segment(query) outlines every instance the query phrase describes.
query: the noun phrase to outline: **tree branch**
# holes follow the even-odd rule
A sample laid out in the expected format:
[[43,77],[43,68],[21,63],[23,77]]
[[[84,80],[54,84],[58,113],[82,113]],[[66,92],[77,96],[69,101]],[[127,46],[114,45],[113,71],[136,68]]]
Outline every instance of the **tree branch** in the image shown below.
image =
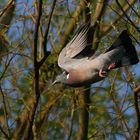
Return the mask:
[[138,17],[139,19],[140,17],[140,16],[133,7],[129,2],[128,0],[126,0],[126,1],[129,6]]
[[34,53],[33,51],[34,57],[34,67],[37,67],[38,66],[37,59],[37,46],[38,38],[38,34],[40,23],[42,12],[42,0],[41,0],[37,3],[39,3],[38,6],[38,13],[35,27],[34,38],[34,45],[33,49],[34,47]]
[[101,17],[102,17],[104,12],[107,5],[106,3],[108,2],[105,0],[98,0],[95,12],[93,15],[93,20],[94,18],[93,23],[94,28],[95,32],[94,30],[93,43],[94,49],[97,50],[99,42],[99,39],[100,27],[99,28]]
[[90,90],[89,85],[83,92],[79,93],[79,97],[78,95],[79,99],[78,98],[79,102],[79,108],[78,115],[79,113],[78,118],[78,125],[79,123],[78,129],[79,127],[78,131],[77,140],[87,140],[88,138],[88,127],[89,117],[89,113],[88,111],[90,99],[89,100]]
[[67,26],[65,31],[61,37],[60,38],[60,42],[57,48],[59,52],[67,43],[69,38],[70,33],[71,34],[75,27],[77,19],[78,19],[78,17],[81,13],[85,7],[84,4],[85,6],[85,0],[80,0],[79,4],[76,9],[73,15],[71,20],[70,20],[68,25]]
[[31,139],[32,137],[33,132],[32,129],[34,119],[36,111],[40,97],[39,81],[39,66],[37,60],[37,50],[38,44],[37,46],[38,40],[38,35],[40,23],[41,18],[42,14],[42,0],[39,0],[38,3],[38,13],[35,26],[34,39],[34,45],[33,49],[34,48],[33,52],[34,58],[34,88],[35,98],[32,100],[34,100],[32,109],[30,114],[30,118],[29,122],[30,121],[28,129],[29,131],[27,133],[26,137],[27,139]]
[[40,47],[44,49],[43,50],[44,55],[42,59],[41,59],[39,63],[39,67],[44,63],[48,56],[49,56],[50,52],[48,52],[46,46],[47,48],[47,42],[49,30],[52,17],[54,9],[55,9],[56,1],[58,0],[54,0],[52,6],[48,21],[47,27],[46,28],[45,33],[42,44],[43,47]]
[[128,71],[128,68],[125,68],[127,75],[128,82],[132,84],[130,85],[133,91],[134,104],[135,112],[136,110],[137,124],[137,128],[135,130],[135,135],[132,131],[131,136],[131,137],[136,140],[139,140],[140,134],[140,115],[139,102],[138,104],[139,97],[138,93],[140,92],[140,84],[139,86],[135,83],[134,78],[132,72]]
[[4,134],[5,138],[10,139],[10,138],[6,132],[5,132],[1,126],[0,127],[0,131]]
[[[78,130],[79,130],[77,134],[77,140],[87,140],[88,138],[88,131],[89,115],[89,111],[88,113],[90,98],[90,85],[86,86],[82,88],[82,92],[81,93],[79,89],[79,93],[78,98],[79,103],[78,118]],[[90,0],[86,0],[83,2],[85,2],[83,6],[84,6],[83,14],[84,16],[84,22],[86,23],[90,21],[91,21],[91,15],[88,13],[90,13],[90,9],[89,9],[88,5],[90,2]],[[89,43],[91,43],[90,41]]]
[[10,133],[10,129],[8,123],[8,114],[6,105],[6,101],[5,96],[1,87],[0,85],[0,90],[2,97],[3,104],[4,108],[4,112],[5,120],[6,128],[8,132],[7,136],[8,134],[8,137]]
[[14,9],[15,9],[16,1],[14,0],[10,0],[6,6],[0,14],[1,19],[0,20],[0,30],[5,31],[5,29],[8,29],[12,19],[13,19]]
[[139,104],[138,103],[139,97],[138,93],[140,92],[140,86],[138,86],[134,88],[133,91],[134,101],[134,105],[136,113],[137,119],[137,127],[135,131],[135,140],[139,140],[140,134],[140,115]]
[[[126,13],[121,5],[118,0],[116,0],[117,5],[118,5],[122,12],[131,24],[139,33],[140,31],[140,30],[131,20]],[[129,3],[129,5],[130,5],[130,4]]]
[[75,102],[76,101],[72,100],[73,101],[72,104],[70,118],[70,122],[69,129],[68,136],[67,140],[70,140],[72,136],[73,128],[73,126],[74,122],[73,124],[74,120],[74,115],[75,109],[74,111],[75,107]]
[[51,11],[49,16],[48,21],[47,27],[45,31],[44,40],[43,44],[44,48],[44,52],[46,55],[46,48],[48,35],[51,21],[53,13],[55,8],[56,2],[58,0],[54,0],[52,4],[52,6]]
[[[117,22],[118,24],[118,22],[120,19],[124,14],[121,10],[117,13],[120,13],[118,17],[113,21],[111,25],[106,27],[105,29],[104,27],[102,31],[103,33],[99,35],[99,38],[101,38],[105,35],[112,29],[112,25],[115,25]],[[123,7],[123,11],[127,12],[130,8],[128,4],[127,4]],[[130,3],[131,5],[135,3],[136,1],[135,0],[131,0]]]

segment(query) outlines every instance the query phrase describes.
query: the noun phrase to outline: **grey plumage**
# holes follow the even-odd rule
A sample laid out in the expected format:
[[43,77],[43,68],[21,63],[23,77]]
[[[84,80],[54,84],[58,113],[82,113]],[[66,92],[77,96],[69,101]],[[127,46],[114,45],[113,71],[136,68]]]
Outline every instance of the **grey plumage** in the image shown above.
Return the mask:
[[122,32],[118,38],[113,44],[106,52],[101,54],[96,57],[94,57],[94,51],[90,49],[89,45],[90,39],[92,36],[91,31],[92,27],[89,28],[89,24],[84,25],[81,29],[74,37],[66,46],[60,53],[58,60],[58,65],[66,72],[62,74],[63,75],[57,77],[54,83],[59,82],[72,86],[82,86],[87,84],[91,84],[99,81],[106,77],[108,73],[111,69],[114,69],[119,67],[137,64],[139,61],[135,48],[132,43],[132,41],[127,31],[126,30],[122,31]]

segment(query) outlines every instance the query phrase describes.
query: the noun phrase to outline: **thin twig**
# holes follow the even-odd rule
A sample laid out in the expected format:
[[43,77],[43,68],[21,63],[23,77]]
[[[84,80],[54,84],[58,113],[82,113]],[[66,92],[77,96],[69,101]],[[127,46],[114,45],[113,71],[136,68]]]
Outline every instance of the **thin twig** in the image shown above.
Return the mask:
[[16,55],[13,55],[10,59],[6,65],[4,70],[0,77],[0,80],[3,78],[11,62]]
[[[4,106],[4,110],[5,122],[8,132],[9,133],[10,133],[10,129],[8,123],[8,114],[6,105],[5,96],[1,87],[0,85],[0,90],[2,97],[3,104]],[[8,133],[7,135],[9,135]]]
[[99,24],[100,26],[101,17],[102,17],[104,12],[105,12],[107,4],[107,1],[105,0],[98,0],[94,15],[93,14],[94,20],[93,24],[94,28],[95,32],[94,30],[93,43],[94,49],[97,50],[99,45],[99,31],[100,33],[99,29],[100,31]]
[[134,105],[136,113],[137,119],[137,127],[135,131],[135,140],[139,140],[140,132],[140,112],[139,108],[138,99],[139,99],[138,94],[140,91],[140,86],[136,86],[138,87],[135,87],[133,91],[134,99]]
[[7,139],[11,139],[10,138],[6,132],[5,132],[1,126],[0,125],[0,129],[1,131]]
[[22,4],[25,8],[30,16],[33,22],[35,23],[35,19],[31,12],[30,12],[28,8],[25,4],[26,3],[22,3]]
[[38,34],[40,23],[40,21],[42,13],[42,0],[39,1],[39,6],[38,7],[39,9],[36,23],[35,27],[34,38],[34,54],[33,52],[34,56],[34,67],[36,67],[38,65],[37,60],[37,46],[38,38]]
[[[98,37],[101,38],[107,34],[111,29],[112,31],[112,25],[116,24],[120,19],[123,15],[124,17],[124,14],[120,9],[119,14],[120,12],[119,17],[118,17],[111,23],[113,24],[104,29],[103,34],[102,34]],[[123,11],[127,12],[130,8],[128,4],[127,4],[123,7]],[[135,0],[131,0],[130,3],[130,4],[134,4],[136,1]]]
[[55,8],[56,2],[58,0],[54,0],[52,4],[51,12],[50,13],[47,26],[46,31],[45,29],[44,42],[43,46],[44,48],[44,53],[46,53],[46,48],[48,35],[51,21],[53,13]]
[[133,11],[138,17],[139,18],[140,18],[139,14],[138,14],[131,4],[130,4],[128,0],[126,0],[127,3]]
[[[120,109],[118,104],[113,94],[113,90],[116,78],[117,74],[117,72],[112,82],[110,91],[109,92],[110,97],[111,99],[114,104],[115,109],[117,113],[117,114],[121,120],[122,122],[120,123],[124,123],[124,124],[126,128],[128,133],[131,134],[128,126],[122,113],[121,109]],[[123,125],[122,124],[122,126],[123,126]]]
[[52,6],[48,21],[48,23],[46,28],[44,37],[42,45],[43,47],[44,56],[39,63],[39,67],[44,63],[48,56],[49,56],[50,52],[47,52],[47,47],[46,49],[47,43],[49,30],[52,17],[55,7],[56,3],[57,0],[54,0]]
[[10,8],[15,4],[15,0],[10,0],[12,1],[9,1],[5,8],[0,12],[0,16],[1,18],[3,14]]
[[96,131],[90,136],[87,138],[89,139],[93,138],[97,136],[102,132],[105,127],[111,126],[114,121],[117,121],[117,117],[113,118],[108,122],[105,124],[103,125],[105,126],[98,129],[96,127]]
[[138,99],[139,99],[138,94],[140,91],[140,84],[139,86],[134,82],[134,78],[131,72],[128,71],[128,69],[126,69],[126,73],[127,71],[129,81],[127,81],[131,83],[130,87],[132,88],[133,92],[134,103],[134,107],[136,112],[137,122],[137,128],[135,130],[135,136],[132,132],[131,138],[132,136],[135,140],[139,140],[140,132],[140,112],[139,108]]
[[131,20],[126,13],[121,5],[118,0],[116,0],[117,5],[118,5],[125,16],[134,28],[139,32],[140,32],[140,30]]
[[70,140],[72,135],[73,124],[74,116],[74,109],[72,107],[71,111],[70,124],[69,132],[67,140]]

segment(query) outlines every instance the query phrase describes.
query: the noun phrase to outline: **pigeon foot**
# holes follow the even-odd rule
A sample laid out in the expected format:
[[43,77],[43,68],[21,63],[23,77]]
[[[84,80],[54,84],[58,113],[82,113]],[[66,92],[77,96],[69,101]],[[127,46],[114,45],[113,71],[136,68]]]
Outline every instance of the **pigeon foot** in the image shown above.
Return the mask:
[[115,62],[113,63],[111,63],[108,68],[108,70],[110,70],[114,68],[115,68],[116,65]]
[[100,69],[99,72],[99,76],[104,78],[105,77],[107,76],[107,72],[105,71],[102,70],[104,69]]

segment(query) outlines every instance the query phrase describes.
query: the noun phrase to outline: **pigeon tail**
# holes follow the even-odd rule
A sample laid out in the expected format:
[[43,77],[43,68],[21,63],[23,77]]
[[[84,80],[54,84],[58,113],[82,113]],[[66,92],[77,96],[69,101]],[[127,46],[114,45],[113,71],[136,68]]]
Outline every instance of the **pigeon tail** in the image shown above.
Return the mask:
[[119,36],[117,40],[113,44],[106,52],[108,52],[115,49],[119,47],[120,48],[120,52],[121,58],[119,55],[118,58],[114,58],[116,59],[115,66],[114,68],[116,68],[124,66],[133,65],[138,63],[139,61],[136,50],[133,44],[132,43],[131,37],[130,39],[128,32],[126,31],[128,30],[124,30]]

